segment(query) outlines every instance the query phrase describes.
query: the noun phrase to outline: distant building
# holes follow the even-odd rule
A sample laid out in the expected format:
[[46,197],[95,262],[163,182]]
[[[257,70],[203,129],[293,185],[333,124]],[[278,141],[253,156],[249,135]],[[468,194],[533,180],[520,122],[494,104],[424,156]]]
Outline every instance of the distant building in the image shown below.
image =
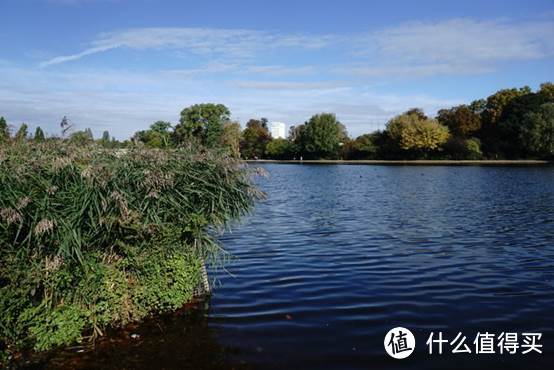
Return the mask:
[[270,129],[271,135],[274,139],[281,138],[286,138],[285,129],[285,123],[279,122],[271,122],[271,127]]

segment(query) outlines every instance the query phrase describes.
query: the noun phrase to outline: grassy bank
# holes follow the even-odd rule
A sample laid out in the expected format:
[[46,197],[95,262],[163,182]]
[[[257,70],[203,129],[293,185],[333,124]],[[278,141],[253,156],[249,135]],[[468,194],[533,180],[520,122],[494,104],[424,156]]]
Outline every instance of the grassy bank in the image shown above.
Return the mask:
[[342,164],[387,165],[493,165],[512,165],[516,166],[535,165],[554,165],[554,162],[543,160],[325,160],[320,160],[247,160],[248,163],[273,163],[296,164]]
[[3,363],[23,348],[31,348],[39,351],[102,335],[106,327],[119,326],[138,320],[151,313],[176,309],[191,299],[200,278],[200,268],[204,259],[217,257],[220,248],[213,237],[215,231],[249,210],[253,201],[260,194],[251,186],[249,170],[232,160],[209,152],[200,155],[180,150],[167,151],[138,149],[122,151],[72,146],[60,141],[47,143],[11,143],[0,146],[0,350]]

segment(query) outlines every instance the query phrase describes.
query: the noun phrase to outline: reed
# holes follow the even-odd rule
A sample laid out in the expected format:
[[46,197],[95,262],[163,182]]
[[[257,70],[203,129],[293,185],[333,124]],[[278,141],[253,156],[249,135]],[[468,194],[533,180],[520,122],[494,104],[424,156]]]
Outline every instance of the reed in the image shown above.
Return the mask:
[[77,341],[102,334],[106,327],[121,325],[141,318],[150,313],[178,308],[191,298],[200,278],[201,265],[207,258],[213,261],[224,252],[217,242],[216,234],[231,222],[250,210],[255,199],[263,196],[251,183],[251,171],[239,162],[218,153],[183,149],[175,150],[158,150],[139,148],[123,150],[109,150],[94,146],[78,147],[58,139],[44,143],[11,142],[0,146],[0,313],[0,346],[4,347],[4,357],[25,346],[32,346],[38,351]]

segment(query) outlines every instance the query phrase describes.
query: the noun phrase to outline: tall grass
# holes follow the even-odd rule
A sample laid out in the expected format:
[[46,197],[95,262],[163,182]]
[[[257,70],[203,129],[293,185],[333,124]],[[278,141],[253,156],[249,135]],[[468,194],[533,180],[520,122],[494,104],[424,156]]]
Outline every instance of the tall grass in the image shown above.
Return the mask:
[[94,336],[102,333],[104,327],[139,319],[149,312],[179,307],[189,299],[199,279],[199,270],[202,260],[218,257],[221,251],[212,234],[248,211],[260,192],[250,184],[250,171],[235,160],[210,152],[195,153],[189,150],[166,151],[147,149],[109,150],[93,146],[77,147],[62,141],[43,143],[11,143],[0,145],[0,314],[0,341],[8,348],[18,348],[30,344],[39,350],[80,339],[84,329]]

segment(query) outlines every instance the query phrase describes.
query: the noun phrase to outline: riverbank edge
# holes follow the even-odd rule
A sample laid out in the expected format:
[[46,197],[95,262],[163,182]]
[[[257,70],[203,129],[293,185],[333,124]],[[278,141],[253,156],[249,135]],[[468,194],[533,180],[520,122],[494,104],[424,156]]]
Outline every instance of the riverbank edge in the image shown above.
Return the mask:
[[258,160],[244,160],[248,163],[257,164],[269,163],[282,164],[332,164],[355,165],[423,165],[463,166],[477,166],[481,165],[494,166],[535,166],[554,165],[554,161],[542,160],[275,160],[262,159]]

